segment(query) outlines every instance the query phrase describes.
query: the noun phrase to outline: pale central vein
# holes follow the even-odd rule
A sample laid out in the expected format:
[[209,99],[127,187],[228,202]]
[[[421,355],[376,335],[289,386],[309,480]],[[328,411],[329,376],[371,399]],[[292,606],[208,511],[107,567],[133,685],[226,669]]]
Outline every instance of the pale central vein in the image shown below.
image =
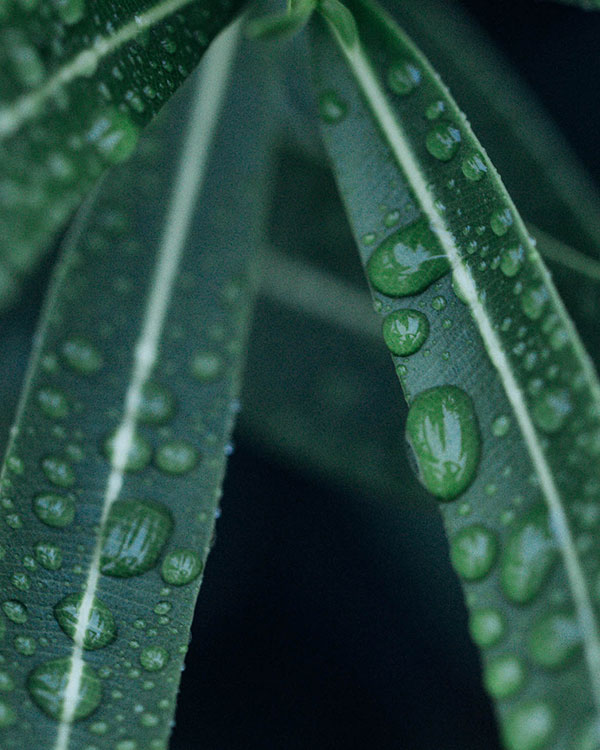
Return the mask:
[[[330,23],[334,35],[366,100],[375,116],[395,159],[407,176],[422,209],[427,217],[449,260],[455,281],[470,309],[492,363],[496,369],[517,420],[547,503],[552,526],[562,554],[580,626],[596,711],[600,716],[600,635],[584,574],[581,567],[561,495],[532,421],[527,403],[502,343],[480,299],[479,291],[469,270],[464,263],[452,233],[437,210],[435,204],[435,197],[429,187],[407,138],[360,44],[348,48]],[[582,365],[589,376],[589,360],[583,355]],[[597,398],[597,389],[592,384],[592,390]]]
[[89,48],[82,50],[52,74],[39,88],[21,96],[12,103],[0,107],[0,140],[13,134],[23,125],[34,118],[43,104],[58,94],[62,88],[76,79],[90,75],[90,71],[94,71],[102,59],[109,55],[170,15],[190,4],[193,0],[166,0],[136,16],[121,27],[113,35],[97,37]]
[[165,225],[150,286],[150,292],[143,316],[141,333],[136,343],[131,378],[125,397],[123,416],[116,432],[112,447],[111,468],[105,489],[96,545],[92,557],[77,618],[71,662],[63,699],[63,707],[54,750],[67,750],[78,701],[84,665],[84,643],[99,582],[103,532],[112,506],[119,496],[123,485],[126,463],[134,440],[143,388],[150,377],[157,358],[166,316],[200,189],[204,180],[211,146],[226,88],[226,83],[240,36],[239,21],[217,41],[206,57],[190,115],[188,128],[166,216]]

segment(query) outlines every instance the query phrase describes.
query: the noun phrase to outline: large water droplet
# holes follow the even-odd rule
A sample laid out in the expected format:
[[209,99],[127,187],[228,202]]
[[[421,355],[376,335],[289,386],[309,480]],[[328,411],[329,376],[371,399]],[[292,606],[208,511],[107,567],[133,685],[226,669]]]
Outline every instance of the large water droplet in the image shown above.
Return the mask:
[[428,152],[437,159],[446,162],[451,160],[458,150],[461,139],[461,134],[459,128],[451,122],[438,121],[430,130],[426,135],[425,144]]
[[531,514],[529,518],[525,519],[511,533],[501,556],[501,573],[500,577],[502,589],[509,600],[518,604],[525,604],[533,600],[546,581],[556,557],[555,545],[549,529],[545,511],[540,510]]
[[529,652],[533,661],[541,666],[552,669],[564,666],[574,655],[580,649],[581,639],[578,623],[572,615],[564,612],[557,612],[543,617],[533,628],[529,636]]
[[484,683],[488,692],[496,699],[503,699],[513,695],[519,692],[523,685],[525,680],[525,670],[522,661],[517,657],[511,654],[505,654],[494,659],[485,666],[484,671]]
[[474,479],[478,467],[480,452],[480,441],[478,423],[471,398],[462,390],[454,386],[441,386],[424,391],[415,398],[409,410],[406,428],[407,439],[417,459],[421,480],[430,492],[442,500],[452,500],[465,491]]
[[59,528],[65,527],[73,522],[75,515],[75,503],[72,497],[59,495],[51,493],[45,493],[34,498],[33,505],[34,511],[37,517],[44,523],[49,526]]
[[503,726],[503,737],[508,750],[540,750],[546,745],[553,735],[555,724],[554,712],[544,701],[533,700],[522,703],[509,711]]
[[450,554],[452,563],[457,573],[466,580],[472,581],[479,580],[489,573],[497,557],[498,547],[496,535],[491,531],[480,525],[473,525],[459,531],[451,540]]
[[[107,606],[98,598],[94,596],[83,641],[84,648],[92,650],[101,648],[112,642],[116,636],[116,626],[114,618]],[[62,629],[71,639],[75,638],[83,598],[83,594],[74,594],[64,597],[54,608],[54,616]]]
[[376,249],[369,260],[367,267],[369,279],[373,287],[384,294],[395,297],[417,294],[449,271],[449,264],[439,245],[437,239],[424,220],[419,220],[409,226],[399,230],[388,236]]
[[429,332],[429,322],[424,314],[415,310],[405,309],[396,311],[386,316],[383,323],[383,336],[388,349],[397,356],[408,356],[418,351],[427,339]]
[[[70,658],[62,658],[49,661],[39,665],[29,675],[27,681],[27,687],[33,701],[50,717],[57,720],[61,718],[63,711],[64,698],[72,662]],[[85,661],[82,666],[82,671],[78,694],[75,700],[74,719],[79,720],[89,716],[100,704],[102,693],[102,689],[100,680],[93,669]]]
[[188,549],[178,549],[169,553],[165,558],[162,565],[161,572],[163,578],[168,584],[179,586],[184,585],[189,583],[199,576],[203,568],[203,564],[199,556],[195,551]]
[[112,505],[106,524],[101,555],[101,571],[106,575],[120,577],[129,577],[139,575],[152,568],[156,563],[165,544],[173,532],[173,522],[170,512],[162,505],[151,501],[129,500],[119,500]]

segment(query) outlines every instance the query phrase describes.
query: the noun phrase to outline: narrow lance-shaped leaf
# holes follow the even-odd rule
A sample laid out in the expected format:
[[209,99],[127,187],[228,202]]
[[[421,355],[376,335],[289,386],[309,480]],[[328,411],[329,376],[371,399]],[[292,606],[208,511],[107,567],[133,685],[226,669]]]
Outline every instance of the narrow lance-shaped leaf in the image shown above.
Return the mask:
[[600,479],[600,385],[524,225],[487,156],[445,88],[423,56],[388,17],[368,2],[350,2],[359,30],[343,6],[323,0],[331,35],[321,23],[313,29],[314,62],[325,138],[383,323],[384,338],[391,351],[410,407],[406,430],[423,484],[439,499],[449,535],[451,560],[464,582],[473,638],[483,649],[485,685],[497,702],[505,745],[511,750],[597,747],[600,740],[600,639],[596,598]]
[[0,304],[15,296],[22,273],[30,269],[81,199],[105,169],[128,158],[134,150],[141,129],[194,68],[212,38],[226,24],[241,4],[240,0],[161,0],[138,2],[69,0],[29,1],[6,0],[0,4]]
[[235,78],[236,90],[225,100],[240,33],[238,24],[211,51],[198,79],[158,129],[142,139],[138,156],[104,182],[96,201],[83,213],[71,235],[49,298],[2,477],[2,541],[0,625],[2,634],[0,745],[4,750],[31,748],[62,750],[134,748],[166,748],[195,600],[211,540],[234,413],[253,288],[252,258],[257,222],[255,186],[262,181],[265,143],[259,118],[265,98],[256,76],[258,65],[247,50]]

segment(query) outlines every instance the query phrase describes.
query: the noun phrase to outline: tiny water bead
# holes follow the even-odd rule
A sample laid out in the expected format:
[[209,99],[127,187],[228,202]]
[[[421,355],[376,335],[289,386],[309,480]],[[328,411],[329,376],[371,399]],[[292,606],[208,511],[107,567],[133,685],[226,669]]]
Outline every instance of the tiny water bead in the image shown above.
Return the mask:
[[511,533],[501,556],[500,566],[501,570],[500,577],[502,590],[508,599],[517,604],[526,604],[534,599],[548,578],[557,554],[545,511],[541,510],[531,513],[530,517],[523,520]]
[[49,493],[44,493],[34,498],[33,505],[34,512],[40,521],[51,527],[62,528],[72,523],[75,517],[75,503],[72,497]]
[[219,353],[207,351],[194,354],[191,364],[191,372],[194,377],[200,381],[206,383],[214,381],[218,379],[222,376],[224,369],[223,359]]
[[28,614],[27,609],[23,603],[17,600],[8,600],[2,603],[2,610],[8,619],[15,624],[24,624],[28,619]]
[[86,375],[90,375],[96,373],[102,366],[103,362],[103,358],[99,351],[89,342],[84,339],[78,337],[74,337],[65,341],[62,346],[61,352],[63,360],[71,369],[79,374]]
[[488,170],[487,166],[481,154],[477,152],[474,152],[464,158],[461,164],[461,169],[463,174],[468,181],[475,182],[481,180],[486,174]]
[[426,148],[430,155],[439,160],[446,162],[451,160],[458,150],[461,140],[461,134],[459,128],[452,123],[443,121],[438,121],[430,130],[427,134],[425,140]]
[[348,111],[348,104],[334,91],[327,91],[322,93],[319,99],[318,107],[320,116],[323,121],[329,124],[336,124],[344,119]]
[[169,652],[164,647],[158,646],[147,646],[140,653],[140,662],[143,668],[147,671],[154,672],[162,670],[167,664],[169,660]]
[[[125,471],[132,472],[140,471],[149,464],[152,456],[152,448],[149,442],[136,432],[129,447],[125,464]],[[114,433],[105,440],[103,447],[103,452],[106,458],[113,464],[115,460],[114,449],[115,444],[116,434]]]
[[126,160],[133,152],[137,144],[139,131],[136,125],[125,115],[114,108],[110,108],[95,120],[87,134],[87,139],[96,149],[99,154],[110,164],[117,164]]
[[505,415],[500,415],[493,420],[492,425],[492,434],[496,437],[503,437],[507,434],[509,430],[511,425],[511,418]]
[[58,486],[65,488],[71,488],[75,483],[76,479],[74,471],[70,463],[64,459],[56,456],[48,456],[42,460],[42,470],[49,481]]
[[539,700],[531,700],[522,702],[509,711],[502,728],[503,738],[508,750],[540,750],[545,747],[550,740],[554,732],[555,724],[554,712],[546,702]]
[[170,612],[172,608],[171,602],[161,601],[156,604],[153,611],[159,615],[164,615]]
[[101,571],[106,575],[118,577],[129,577],[139,575],[152,568],[157,562],[163,548],[173,532],[173,519],[167,507],[155,502],[130,499],[116,501],[111,507],[106,524],[102,545],[101,560]]
[[161,574],[165,582],[172,585],[181,586],[189,583],[198,577],[203,569],[203,563],[199,556],[194,550],[188,549],[176,549],[166,555],[161,568]]
[[492,568],[496,560],[498,551],[498,544],[496,536],[493,532],[480,525],[473,525],[459,531],[451,540],[450,555],[453,566],[460,576],[469,581],[479,580],[486,576]]
[[28,575],[24,572],[14,572],[11,577],[11,582],[14,587],[22,591],[28,591],[31,586],[31,580]]
[[500,268],[503,274],[508,277],[511,278],[519,274],[525,259],[525,252],[522,245],[517,245],[515,246],[507,247],[502,251],[500,263]]
[[187,442],[182,440],[168,442],[162,445],[157,450],[155,456],[155,463],[158,468],[165,473],[179,475],[187,473],[196,467],[199,461],[199,452],[194,446]]
[[499,209],[493,212],[490,218],[490,225],[494,234],[500,237],[506,234],[513,223],[514,219],[511,211],[508,207],[507,208]]
[[[59,720],[62,716],[65,694],[72,662],[70,658],[60,658],[43,663],[36,667],[27,678],[27,688],[32,699],[41,710],[55,720]],[[102,693],[101,681],[91,666],[83,662],[78,694],[75,699],[74,714],[74,720],[80,720],[92,714],[100,704]]]
[[485,665],[484,672],[484,683],[487,690],[495,699],[503,699],[512,696],[519,692],[523,685],[525,680],[525,669],[521,660],[517,657],[511,654],[507,654],[496,658]]
[[417,87],[421,80],[421,72],[414,64],[409,61],[400,60],[393,63],[390,66],[387,73],[387,84],[390,90],[394,93],[401,96],[405,96],[409,94]]
[[161,425],[167,423],[174,415],[176,406],[175,399],[169,390],[160,384],[152,382],[149,382],[144,385],[138,413],[138,418],[140,422],[153,425]]
[[565,612],[557,612],[545,616],[534,626],[529,636],[528,647],[530,656],[533,662],[548,669],[554,669],[564,667],[581,648],[581,636],[578,624],[573,615]]
[[409,410],[406,426],[406,437],[416,457],[421,481],[432,494],[444,501],[453,500],[466,490],[476,476],[480,455],[480,444],[479,427],[472,400],[463,390],[455,386],[440,386],[422,392],[414,400]]
[[70,410],[67,398],[62,392],[55,388],[47,386],[39,389],[36,395],[37,404],[44,415],[53,419],[61,419],[67,417]]
[[548,434],[552,434],[561,430],[573,409],[573,407],[568,390],[558,387],[552,386],[544,389],[535,398],[532,403],[532,414],[534,422],[539,429]]
[[[115,639],[117,630],[114,618],[107,606],[98,598],[94,597],[90,610],[83,642],[84,649],[94,650],[105,647]],[[54,614],[58,623],[62,629],[71,639],[75,638],[83,598],[83,594],[73,594],[65,597],[54,607]]]
[[492,608],[483,608],[472,612],[469,622],[469,631],[475,643],[481,647],[490,647],[495,645],[501,641],[506,631],[506,621],[503,615],[499,610]]
[[41,566],[48,570],[59,570],[62,565],[62,551],[58,546],[50,542],[38,542],[35,547],[35,559]]
[[426,340],[429,334],[429,322],[424,314],[416,310],[405,309],[396,311],[386,316],[383,323],[383,336],[388,349],[397,356],[408,356],[418,351]]
[[425,221],[422,219],[389,235],[374,251],[367,265],[368,276],[371,283],[376,290],[384,294],[394,297],[418,294],[449,271],[449,264],[435,236]]

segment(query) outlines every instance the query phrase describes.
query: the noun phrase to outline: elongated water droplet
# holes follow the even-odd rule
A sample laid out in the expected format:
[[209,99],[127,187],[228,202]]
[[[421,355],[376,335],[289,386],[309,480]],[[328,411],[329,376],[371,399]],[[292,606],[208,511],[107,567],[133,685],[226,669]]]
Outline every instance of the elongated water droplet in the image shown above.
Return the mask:
[[406,435],[417,460],[421,480],[427,489],[438,498],[448,501],[454,499],[464,492],[474,479],[478,467],[480,452],[479,428],[472,401],[465,392],[454,386],[441,386],[424,391],[415,398],[410,408],[407,420]]
[[4,729],[13,725],[17,722],[17,716],[14,710],[4,701],[0,699],[0,729]]
[[28,619],[28,614],[27,609],[23,603],[17,600],[9,600],[2,603],[2,609],[7,618],[15,624],[24,624]]
[[66,340],[62,347],[62,355],[65,362],[71,369],[80,374],[89,375],[96,373],[102,367],[103,359],[99,351],[89,342],[84,339],[77,337]]
[[459,128],[452,123],[442,121],[438,121],[431,129],[426,136],[425,143],[428,152],[438,160],[446,162],[451,160],[459,149],[461,138],[461,134]]
[[36,496],[33,503],[34,512],[39,519],[48,526],[59,528],[65,527],[73,522],[75,515],[75,502],[71,497],[48,493]]
[[[98,598],[94,596],[83,641],[84,648],[91,650],[102,648],[112,642],[116,636],[116,626],[114,618],[107,606]],[[54,608],[54,615],[61,628],[70,638],[74,639],[80,614],[81,605],[83,601],[83,594],[74,594],[64,597]]]
[[188,549],[178,549],[169,553],[165,558],[162,565],[161,572],[163,579],[169,584],[179,586],[184,585],[189,583],[199,576],[203,568],[203,564],[199,556],[195,551]]
[[501,573],[500,577],[502,589],[509,600],[518,604],[525,604],[533,600],[547,579],[556,558],[556,551],[553,539],[549,529],[545,512],[541,510],[533,513],[512,531],[501,556]]
[[514,221],[511,210],[508,208],[502,208],[504,209],[499,209],[493,212],[490,219],[490,225],[494,233],[498,236],[502,236],[508,232]]
[[137,126],[127,116],[115,109],[109,109],[93,123],[87,135],[88,141],[95,146],[96,150],[108,163],[113,164],[121,163],[131,155],[136,148],[139,132]]
[[[71,666],[71,658],[62,658],[49,661],[39,665],[31,672],[27,680],[27,687],[32,699],[41,710],[52,718],[57,720],[61,718],[63,711],[64,699]],[[75,699],[74,719],[79,720],[88,716],[97,708],[101,701],[102,689],[100,680],[91,666],[84,662],[80,681],[78,694]]]
[[101,556],[101,571],[106,575],[120,577],[129,577],[139,575],[152,568],[156,563],[165,544],[173,532],[173,522],[171,514],[163,505],[150,501],[128,500],[115,501],[111,508],[106,524]]
[[388,349],[397,356],[408,356],[418,351],[427,339],[429,332],[429,323],[426,316],[420,311],[406,309],[396,311],[385,317],[383,324],[383,336]]
[[419,220],[411,225],[395,232],[387,237],[376,249],[369,260],[367,267],[369,279],[373,287],[384,294],[394,297],[418,294],[449,271],[449,264],[435,236],[424,220]]
[[199,459],[199,454],[196,448],[188,442],[181,440],[168,442],[162,445],[156,450],[155,460],[156,466],[165,473],[179,475],[187,473],[197,466]]
[[486,528],[480,525],[473,525],[461,530],[452,538],[450,552],[452,564],[459,575],[469,581],[479,580],[489,573],[497,557],[498,547],[496,535]]
[[41,411],[47,416],[53,419],[61,419],[67,416],[70,410],[67,398],[61,391],[49,386],[38,389],[36,399]]
[[202,382],[211,382],[221,377],[223,373],[224,365],[221,355],[216,352],[200,352],[194,355],[191,365],[191,371],[193,376]]
[[504,249],[501,255],[500,268],[503,274],[509,278],[517,275],[520,271],[523,265],[525,257],[524,249],[522,245],[516,245]]
[[74,471],[70,463],[60,457],[52,456],[48,456],[42,460],[42,470],[49,481],[58,486],[65,488],[71,488],[75,483],[76,479]]

